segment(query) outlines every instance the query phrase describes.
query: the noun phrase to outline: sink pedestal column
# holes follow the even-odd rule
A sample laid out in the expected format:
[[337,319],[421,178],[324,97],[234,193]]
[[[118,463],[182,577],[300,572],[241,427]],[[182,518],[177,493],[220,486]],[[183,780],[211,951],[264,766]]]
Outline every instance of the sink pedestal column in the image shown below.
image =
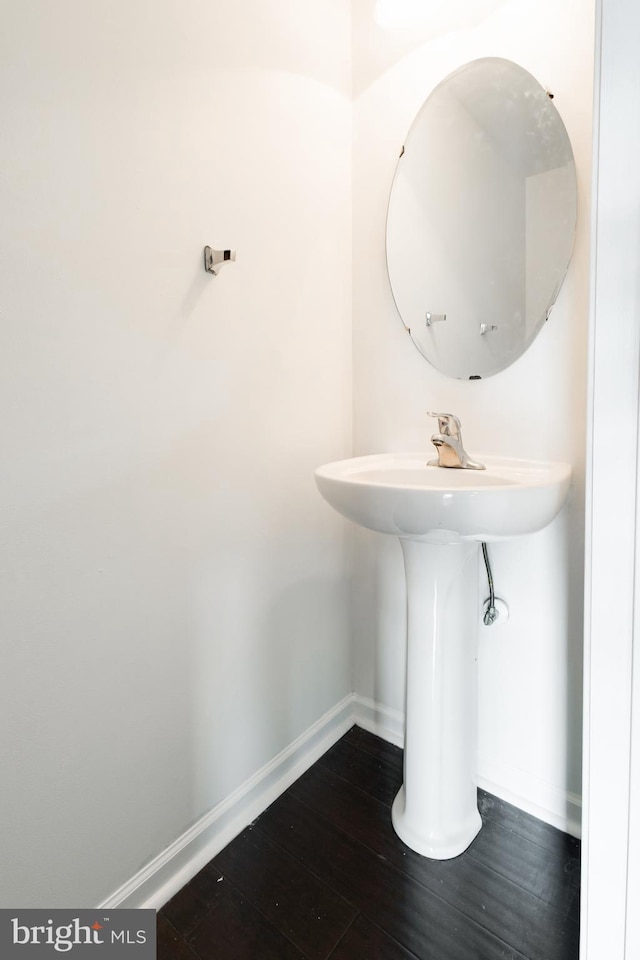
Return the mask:
[[479,621],[479,545],[476,541],[437,544],[401,539],[407,581],[408,617],[404,783],[393,804],[392,820],[395,831],[408,846],[420,854],[436,859],[449,859],[462,853],[476,836],[482,824],[477,807],[477,656]]

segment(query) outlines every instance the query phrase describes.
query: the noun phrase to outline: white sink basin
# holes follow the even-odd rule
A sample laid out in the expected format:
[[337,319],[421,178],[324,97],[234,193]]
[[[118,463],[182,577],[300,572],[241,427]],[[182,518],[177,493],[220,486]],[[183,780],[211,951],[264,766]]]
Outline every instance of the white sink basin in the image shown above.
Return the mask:
[[479,456],[486,470],[453,469],[426,465],[433,453],[392,453],[367,456],[334,462],[318,468],[315,475],[317,485],[323,497],[334,509],[361,526],[398,537],[440,543],[468,540],[488,541],[508,538],[538,531],[552,521],[565,502],[571,479],[571,466],[565,463],[498,458]]

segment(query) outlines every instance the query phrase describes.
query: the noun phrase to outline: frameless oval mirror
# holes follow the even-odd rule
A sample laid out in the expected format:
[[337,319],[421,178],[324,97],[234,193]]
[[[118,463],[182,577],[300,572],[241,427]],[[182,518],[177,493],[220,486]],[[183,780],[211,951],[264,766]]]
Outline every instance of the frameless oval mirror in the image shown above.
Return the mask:
[[547,319],[567,271],[574,240],[576,217],[576,186],[575,165],[568,135],[549,93],[523,68],[505,59],[487,58],[468,63],[440,83],[426,100],[409,131],[392,186],[387,219],[387,265],[394,298],[405,327],[423,356],[444,374],[461,379],[485,378],[503,370],[527,349]]

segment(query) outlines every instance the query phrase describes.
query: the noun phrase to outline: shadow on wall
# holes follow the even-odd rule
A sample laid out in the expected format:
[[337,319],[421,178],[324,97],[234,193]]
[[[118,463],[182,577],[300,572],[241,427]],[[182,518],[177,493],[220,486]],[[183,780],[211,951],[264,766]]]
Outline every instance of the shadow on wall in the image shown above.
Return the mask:
[[[353,17],[353,43],[355,70],[354,97],[359,95],[399,62],[426,44],[453,33],[478,26],[500,8],[509,4],[510,0],[459,0],[455,3],[444,0],[438,3],[425,3],[420,0],[357,0],[358,13]],[[358,55],[363,49],[367,51],[366,59]]]
[[375,703],[404,712],[405,694],[406,632],[406,590],[403,559],[399,541],[394,537],[382,535],[361,527],[354,527],[356,550],[359,562],[354,574],[354,608],[370,612],[366,619],[357,619],[354,624],[354,670],[357,691],[369,693]]
[[[560,822],[565,816],[572,832],[579,829],[579,810],[581,787],[581,753],[583,606],[582,544],[571,535],[572,511],[565,508],[551,526],[534,535],[489,545],[496,594],[509,603],[509,622],[480,627],[479,668],[479,713],[480,757],[479,774],[553,815]],[[488,595],[486,573],[481,563],[481,601]]]

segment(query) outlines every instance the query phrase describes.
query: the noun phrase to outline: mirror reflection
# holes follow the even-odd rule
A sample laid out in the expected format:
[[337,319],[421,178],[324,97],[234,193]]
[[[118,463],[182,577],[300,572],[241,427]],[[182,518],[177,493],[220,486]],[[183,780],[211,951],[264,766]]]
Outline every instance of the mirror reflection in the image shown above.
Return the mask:
[[467,64],[440,83],[424,103],[409,132],[393,181],[387,219],[387,263],[394,299],[403,322],[416,346],[429,362],[448,376],[465,379],[490,377],[516,360],[529,346],[545,322],[566,274],[574,239],[576,216],[576,186],[575,165],[568,135],[550,94],[524,69],[505,59],[487,58]]

